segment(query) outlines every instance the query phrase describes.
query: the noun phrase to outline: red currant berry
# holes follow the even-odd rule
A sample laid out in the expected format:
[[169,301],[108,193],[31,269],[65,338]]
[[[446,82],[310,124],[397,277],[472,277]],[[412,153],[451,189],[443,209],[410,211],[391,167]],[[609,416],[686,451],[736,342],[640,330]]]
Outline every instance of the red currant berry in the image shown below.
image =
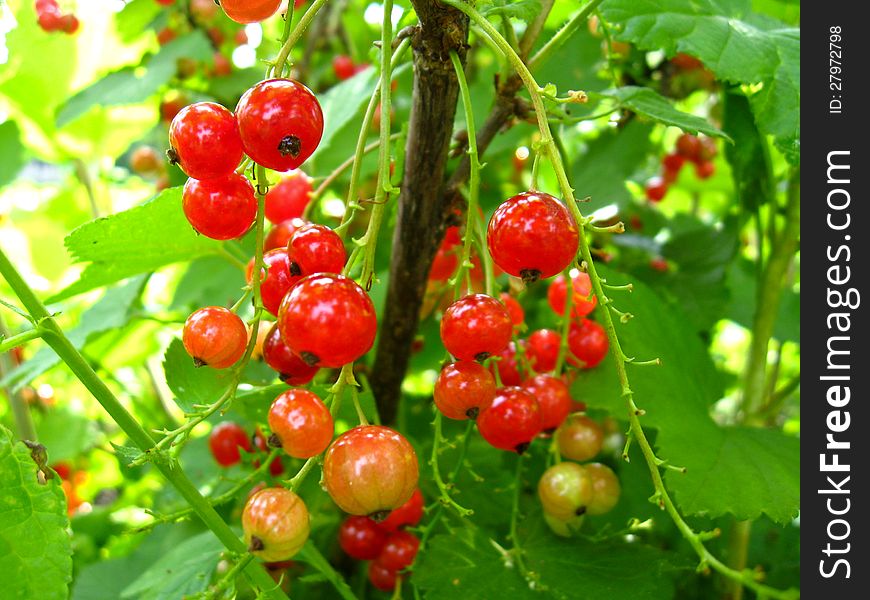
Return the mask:
[[510,275],[522,277],[527,283],[550,277],[565,269],[575,258],[579,244],[578,229],[573,217],[565,206],[553,196],[539,192],[524,192],[507,200],[498,207],[490,220],[487,232],[487,241],[489,250],[495,263]]
[[684,53],[678,53],[670,59],[671,64],[682,70],[687,71],[695,70],[703,68],[703,63],[697,58]]
[[219,9],[216,3],[212,0],[191,0],[189,8],[191,16],[196,20],[200,22],[207,22],[213,20],[216,16]]
[[[261,297],[264,308],[273,315],[278,315],[282,300],[293,287],[300,281],[300,277],[292,275],[286,248],[279,248],[266,252],[263,256],[263,261],[266,271],[265,277],[261,279],[260,289]],[[248,264],[247,279],[250,284],[253,270],[253,260]]]
[[[499,360],[491,362],[490,370],[493,374],[498,373],[499,379],[503,386],[519,386],[524,378],[519,369],[516,344],[512,340],[503,351],[498,354]],[[521,347],[525,350],[526,344],[525,340],[520,340]]]
[[505,306],[490,296],[483,294],[471,294],[460,299],[450,305],[443,315],[440,327],[441,339],[449,353],[460,360],[483,360],[504,350],[511,338],[513,325],[509,314]]
[[221,0],[220,5],[228,17],[235,22],[244,24],[262,21],[270,17],[276,13],[281,4],[281,0]]
[[257,213],[257,203],[252,185],[244,176],[233,173],[226,177],[204,180],[188,179],[183,189],[182,196],[184,214],[194,229],[199,233],[213,239],[226,240],[241,237],[252,225]]
[[312,380],[320,368],[307,365],[301,358],[291,352],[283,340],[276,323],[271,327],[263,344],[263,357],[266,363],[279,374],[279,378],[288,385],[297,386],[304,385]]
[[659,202],[664,198],[668,190],[668,185],[661,177],[654,177],[647,181],[645,185],[645,195],[648,200],[652,202]]
[[445,281],[449,279],[456,270],[459,264],[459,258],[457,248],[461,241],[457,227],[453,226],[448,229],[443,240],[439,247],[433,260],[428,279],[431,281]]
[[718,153],[718,149],[715,140],[709,137],[699,137],[699,148],[697,162],[702,163],[711,161]]
[[696,176],[700,179],[707,179],[713,175],[715,171],[715,163],[708,161],[700,161],[695,166],[695,170]]
[[409,500],[399,507],[393,510],[378,526],[383,530],[389,532],[394,532],[406,526],[414,526],[418,524],[422,518],[424,511],[424,499],[421,492],[418,487],[414,492]]
[[593,496],[587,507],[587,514],[592,515],[599,515],[604,514],[613,509],[618,502],[621,492],[621,487],[618,479],[614,472],[607,466],[599,463],[592,463],[584,466],[592,481],[593,489]]
[[188,317],[183,327],[182,341],[186,350],[198,366],[206,365],[218,369],[226,368],[237,362],[244,354],[248,339],[247,329],[241,319],[227,308],[215,306],[198,309]]
[[683,132],[676,141],[676,152],[688,160],[693,161],[697,160],[700,150],[701,145],[700,140],[697,136]]
[[296,218],[287,220],[274,225],[266,236],[264,242],[264,252],[278,248],[286,248],[293,234],[301,227],[308,222],[300,218]]
[[169,154],[171,162],[176,163],[191,178],[202,180],[222,177],[231,174],[239,164],[243,154],[242,144],[235,116],[226,108],[218,104],[210,102],[198,102],[185,107],[174,117],[170,126],[169,137],[171,148]]
[[376,560],[369,564],[368,571],[368,576],[370,581],[374,587],[382,591],[388,592],[394,590],[399,576],[396,571],[388,569],[378,564]]
[[478,363],[471,361],[460,361],[444,366],[435,382],[434,391],[434,401],[437,408],[445,417],[457,420],[471,419],[477,418],[478,414],[492,403],[496,393],[496,386],[494,378],[490,372]]
[[139,146],[130,154],[130,166],[132,171],[137,174],[143,176],[151,176],[159,174],[164,166],[156,150],[149,146]]
[[594,458],[601,450],[604,437],[603,430],[595,421],[586,416],[580,415],[572,415],[562,424],[556,434],[556,439],[561,455],[571,460],[582,462]]
[[291,273],[295,275],[310,275],[316,273],[341,273],[346,261],[346,253],[343,241],[332,229],[323,225],[315,224],[307,224],[298,229],[291,238],[287,247]]
[[412,565],[419,549],[420,541],[416,536],[406,531],[396,531],[390,535],[382,551],[375,561],[385,568],[398,572]]
[[561,425],[571,411],[572,401],[568,387],[563,380],[547,374],[540,374],[524,382],[521,386],[534,395],[539,404],[541,415],[541,425],[543,431],[552,431]]
[[280,181],[267,192],[264,202],[265,215],[268,220],[274,224],[296,218],[301,218],[307,205],[309,204],[313,190],[311,178],[301,170],[295,170]]
[[663,171],[675,174],[679,172],[685,163],[686,157],[678,153],[669,153],[662,160]]
[[661,257],[655,257],[650,260],[649,263],[650,268],[656,271],[661,272],[666,272],[669,270],[669,266],[667,260]]
[[511,319],[512,324],[516,328],[523,324],[525,317],[525,313],[519,302],[513,297],[507,293],[503,292],[498,296],[503,305],[504,304],[507,309]]
[[355,66],[352,58],[346,55],[336,55],[332,60],[332,64],[333,70],[337,79],[342,81],[351,78],[355,73]]
[[212,455],[219,465],[226,467],[239,463],[241,459],[240,448],[247,452],[252,450],[250,439],[244,429],[236,423],[226,421],[219,424],[212,429],[209,439],[209,447]]
[[348,516],[341,525],[338,534],[340,547],[351,557],[358,560],[372,560],[378,557],[385,545],[388,537],[387,531],[369,517],[363,516]]
[[326,451],[323,464],[323,481],[327,492],[339,507],[349,514],[379,516],[404,504],[411,496],[416,488],[419,474],[416,453],[407,439],[398,432],[387,427],[374,425],[363,425],[354,428],[339,436]]
[[539,434],[542,428],[540,407],[534,396],[520,387],[511,386],[499,389],[492,404],[480,413],[477,420],[478,429],[483,438],[491,445],[499,449],[523,453],[528,447],[533,438]]
[[594,495],[593,482],[585,467],[571,462],[563,462],[552,466],[544,472],[538,484],[538,495],[545,512],[559,520],[566,521],[586,513]]
[[177,37],[177,32],[169,27],[164,27],[157,32],[156,35],[158,43],[161,46],[166,45]]
[[160,112],[162,120],[168,123],[170,123],[184,107],[188,105],[188,98],[185,96],[176,92],[175,94],[169,96],[162,101],[160,105]]
[[71,476],[73,472],[73,466],[68,462],[62,461],[49,466],[57,473],[57,475],[63,480],[70,480]]
[[[581,317],[588,315],[596,306],[597,300],[592,291],[592,284],[589,275],[576,269],[572,269],[570,273],[572,281],[572,316]],[[567,284],[564,276],[560,274],[549,284],[547,295],[549,305],[557,315],[564,315],[567,298]]]
[[573,365],[585,368],[592,368],[598,365],[607,354],[609,347],[609,342],[604,328],[596,322],[589,319],[584,319],[579,323],[570,324],[568,340],[569,352],[568,362]]
[[49,33],[60,30],[62,25],[62,15],[59,8],[56,3],[46,3],[40,6],[37,6],[37,21],[40,28]]
[[309,365],[336,368],[356,360],[370,350],[374,342],[377,326],[374,304],[366,292],[352,280],[341,275],[327,274],[315,274],[304,278],[290,291],[282,302],[278,316],[278,324],[282,337],[289,348]]
[[79,29],[80,23],[76,16],[70,13],[71,14],[65,14],[61,17],[59,27],[62,32],[69,34],[73,34]]
[[558,332],[548,329],[541,329],[533,332],[528,338],[527,343],[526,355],[529,361],[530,366],[538,373],[544,373],[552,371],[555,367],[558,359],[558,354],[561,343],[561,336]]
[[270,79],[259,83],[245,92],[237,104],[236,113],[243,146],[249,157],[257,163],[270,169],[282,171],[298,168],[317,148],[323,133],[323,117],[321,107],[313,93],[301,83],[287,79]]
[[293,492],[284,488],[266,488],[259,491],[248,500],[242,514],[242,525],[244,533],[244,539],[252,553],[263,560],[269,562],[286,560],[294,556],[300,550],[307,540],[310,532],[310,517],[304,502]]
[[232,64],[229,59],[217,50],[213,55],[213,66],[211,69],[210,74],[215,77],[226,77],[232,73]]
[[319,454],[325,450],[332,439],[334,428],[332,416],[322,401],[313,392],[303,389],[294,388],[282,393],[273,401],[268,414],[268,424],[276,439],[270,439],[270,445],[280,444],[286,453],[292,457],[306,459]]

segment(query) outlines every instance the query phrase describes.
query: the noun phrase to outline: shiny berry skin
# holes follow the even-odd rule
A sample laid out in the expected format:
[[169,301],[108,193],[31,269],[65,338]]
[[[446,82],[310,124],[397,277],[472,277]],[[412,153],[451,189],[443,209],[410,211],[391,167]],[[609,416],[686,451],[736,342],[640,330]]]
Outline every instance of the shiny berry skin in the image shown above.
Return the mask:
[[530,282],[553,276],[568,267],[576,256],[579,242],[577,225],[567,208],[557,199],[549,194],[538,192],[524,192],[507,200],[496,209],[489,223],[487,231],[487,243],[494,262],[507,273]]
[[414,526],[418,524],[422,518],[424,511],[424,499],[421,492],[418,487],[414,492],[409,500],[399,507],[396,508],[390,512],[386,519],[378,524],[381,529],[388,532],[393,532],[398,530],[407,526]]
[[396,571],[388,569],[377,563],[377,561],[374,561],[369,564],[368,571],[368,576],[370,581],[374,587],[382,591],[388,592],[395,589],[397,578],[399,577]]
[[652,202],[659,202],[664,198],[668,190],[668,185],[662,178],[654,177],[647,181],[645,185],[645,195],[648,200]]
[[541,415],[542,431],[552,431],[561,425],[572,409],[572,401],[568,387],[562,379],[546,374],[541,374],[523,382],[522,387],[534,395],[539,404]]
[[609,343],[606,332],[602,326],[596,322],[589,319],[584,319],[579,323],[571,323],[569,330],[568,341],[569,353],[568,362],[575,366],[586,368],[592,368],[598,365],[608,353]]
[[296,218],[301,218],[307,205],[309,204],[313,190],[311,178],[301,170],[292,171],[287,177],[282,179],[267,192],[264,202],[265,215],[268,220],[274,224]]
[[336,55],[332,60],[332,64],[333,70],[337,79],[342,81],[351,78],[355,73],[355,66],[352,59],[346,55]]
[[[334,426],[331,414],[319,397],[309,390],[294,388],[281,393],[273,402],[268,413],[269,427],[286,453],[295,458],[306,459],[319,454],[327,448],[334,434]],[[274,445],[271,440],[269,445]]]
[[209,447],[212,455],[219,465],[226,467],[239,463],[241,459],[240,448],[248,452],[252,451],[251,441],[244,429],[236,423],[226,421],[219,424],[212,429],[209,439]]
[[561,455],[571,460],[582,462],[594,458],[601,450],[604,437],[603,431],[599,425],[589,417],[581,415],[572,415],[561,425],[556,434],[556,441]]
[[283,382],[293,386],[301,386],[309,383],[320,369],[307,365],[301,358],[294,354],[284,342],[276,323],[270,329],[263,344],[263,357],[267,365],[276,371]]
[[249,157],[257,163],[270,169],[282,171],[298,168],[317,148],[323,133],[323,114],[319,103],[313,93],[301,83],[287,79],[271,79],[260,82],[245,92],[237,105],[236,114],[243,146]]
[[[570,272],[573,290],[571,314],[576,317],[582,317],[588,315],[595,307],[597,303],[597,298],[592,292],[592,285],[590,276],[586,273],[572,268]],[[559,274],[550,284],[547,293],[548,303],[555,313],[559,315],[564,315],[567,298],[567,285],[564,275]]]
[[607,466],[599,463],[591,463],[584,466],[592,480],[593,486],[593,495],[592,499],[587,506],[587,514],[592,515],[599,515],[604,514],[613,509],[618,502],[621,492],[621,487],[618,479],[614,472]]
[[[260,291],[264,308],[273,315],[277,316],[282,302],[287,294],[302,278],[292,275],[286,249],[279,248],[266,252],[263,256],[263,262],[266,270],[265,277],[261,280]],[[253,260],[248,265],[247,279],[250,283],[253,269]]]
[[490,296],[483,294],[471,294],[460,299],[450,305],[443,315],[440,327],[441,339],[448,352],[459,360],[483,360],[488,357],[500,353],[510,342],[513,326],[510,316],[504,305]]
[[513,297],[506,293],[502,292],[499,296],[499,300],[504,304],[507,309],[514,327],[517,328],[523,324],[525,317],[525,313],[519,302]]
[[374,342],[377,326],[374,304],[366,292],[352,280],[340,275],[320,273],[303,278],[284,298],[278,314],[278,324],[282,337],[289,348],[311,366],[338,368],[356,360],[370,350]]
[[408,567],[413,563],[419,548],[420,540],[414,535],[406,531],[396,531],[390,535],[382,551],[376,560],[379,565],[387,569],[398,572]]
[[586,513],[594,495],[593,481],[584,466],[571,462],[562,462],[547,469],[542,476],[538,484],[538,495],[545,513],[549,514],[559,520],[566,521]]
[[239,164],[243,154],[242,144],[235,116],[227,108],[212,102],[198,102],[184,107],[172,120],[169,131],[170,157],[189,177],[202,180],[222,177],[231,174]]
[[236,363],[244,354],[248,339],[247,328],[238,316],[226,308],[215,306],[198,309],[187,318],[183,328],[182,341],[186,350],[198,366],[207,365],[216,369],[226,368]]
[[[497,355],[501,360],[491,362],[490,370],[493,374],[497,371],[500,381],[503,386],[519,386],[524,378],[519,369],[516,345],[512,340],[505,349]],[[521,347],[525,348],[526,344],[525,340],[520,340]]]
[[281,4],[281,0],[221,0],[220,5],[224,11],[228,18],[238,23],[244,24],[262,21],[270,17],[276,13]]
[[299,228],[292,236],[287,247],[291,271],[295,275],[309,275],[317,273],[341,273],[346,261],[347,256],[343,241],[332,229],[323,225],[315,224],[308,224]]
[[257,203],[252,185],[244,176],[233,173],[227,176],[215,179],[199,180],[191,178],[185,184],[182,194],[182,205],[185,216],[197,232],[210,238],[218,240],[227,240],[240,237],[248,231],[256,218],[257,210]]
[[458,232],[458,228],[454,227],[449,227],[433,259],[428,278],[431,281],[447,281],[453,274],[459,266],[459,258],[460,250],[458,247],[461,242]]
[[417,486],[419,474],[417,456],[411,444],[398,432],[388,427],[375,425],[361,425],[344,433],[335,440],[326,451],[323,464],[323,482],[329,495],[341,509],[349,514],[379,516],[404,504],[412,495]]
[[310,531],[310,517],[304,502],[293,492],[287,489],[273,487],[260,490],[248,499],[242,514],[242,525],[244,533],[244,540],[253,554],[264,561],[271,562],[287,560],[299,552],[308,538]]
[[349,516],[344,520],[339,529],[338,535],[339,543],[344,552],[353,558],[359,560],[372,560],[378,557],[387,541],[389,533],[373,520],[366,516]]
[[484,367],[473,361],[458,361],[444,366],[435,382],[434,391],[434,402],[439,411],[447,418],[458,420],[464,420],[470,418],[476,418],[480,412],[491,404],[496,394],[496,384],[493,375]]
[[521,454],[527,449],[531,441],[542,429],[540,406],[533,395],[520,387],[510,386],[499,389],[492,404],[480,413],[477,420],[477,427],[483,438],[491,445],[502,450],[513,451]]
[[708,161],[700,161],[695,166],[695,172],[696,176],[700,179],[707,179],[713,175],[715,171],[715,163]]
[[552,371],[555,367],[558,359],[558,354],[561,343],[561,334],[553,330],[547,329],[539,329],[530,334],[527,340],[526,355],[530,365],[537,373],[544,373]]
[[264,240],[264,252],[278,248],[286,248],[293,234],[301,227],[308,222],[300,218],[295,218],[275,224],[269,231]]
[[676,141],[676,152],[688,160],[697,160],[701,147],[700,139],[696,136],[688,133],[682,133]]

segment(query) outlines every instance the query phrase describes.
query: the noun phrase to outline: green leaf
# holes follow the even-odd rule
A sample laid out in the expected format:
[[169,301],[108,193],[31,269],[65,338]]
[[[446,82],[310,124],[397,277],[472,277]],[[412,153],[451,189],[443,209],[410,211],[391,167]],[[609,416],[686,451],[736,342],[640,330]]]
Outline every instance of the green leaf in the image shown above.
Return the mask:
[[0,188],[13,180],[24,165],[24,149],[21,143],[19,129],[16,123],[12,120],[0,123],[0,154],[3,158],[0,162]]
[[709,136],[722,137],[728,139],[728,135],[702,118],[676,109],[666,98],[650,88],[633,86],[626,86],[599,92],[603,96],[617,100],[621,105],[641,115],[667,125],[678,127],[690,133],[696,134],[700,132]]
[[167,384],[174,394],[176,403],[186,414],[196,410],[196,405],[206,405],[214,403],[226,390],[231,383],[233,378],[231,370],[226,369],[220,370],[205,366],[201,367],[196,367],[192,358],[187,353],[180,339],[176,338],[172,341],[167,349],[163,364],[166,377]]
[[245,285],[244,274],[237,266],[221,257],[213,256],[206,256],[191,261],[175,289],[175,293],[169,309],[190,312],[200,307],[210,305],[232,305],[241,294],[241,289]]
[[[145,278],[137,278],[124,285],[108,290],[101,299],[83,313],[79,325],[66,331],[67,337],[77,349],[81,350],[90,342],[107,332],[121,328],[128,323],[132,309],[137,304],[145,283]],[[43,347],[32,357],[6,376],[0,384],[9,386],[16,391],[50,368],[60,363],[60,360],[51,348]]]
[[4,597],[12,599],[63,599],[68,597],[68,585],[72,578],[71,539],[67,531],[69,524],[66,512],[66,501],[59,480],[55,477],[40,484],[37,478],[38,467],[31,456],[30,450],[21,442],[14,443],[11,431],[0,425],[0,479],[4,483],[0,487],[0,570],[3,574]]
[[308,564],[319,572],[325,579],[331,583],[340,597],[346,600],[356,600],[357,596],[353,592],[344,579],[321,554],[310,539],[294,559]]
[[190,33],[174,40],[161,47],[160,51],[149,60],[144,67],[129,67],[110,73],[103,78],[72,96],[60,109],[57,116],[57,126],[62,127],[88,112],[93,106],[111,106],[132,104],[146,100],[153,95],[175,75],[177,68],[177,60],[181,58],[192,58],[196,60],[208,60],[212,55],[213,50],[205,34],[201,30],[197,29]]
[[172,600],[202,591],[208,586],[224,547],[210,530],[183,541],[154,563],[132,583],[123,590],[121,597],[142,600]]
[[38,420],[36,427],[39,441],[48,449],[49,465],[62,461],[74,459],[87,450],[100,443],[100,437],[95,421],[88,419],[85,415],[73,412],[65,407],[57,407],[48,412]]
[[584,206],[584,212],[588,213],[602,207],[613,203],[620,204],[631,202],[632,198],[624,183],[647,158],[650,146],[650,125],[634,121],[620,131],[609,129],[588,144],[588,148],[574,164],[572,171],[572,183],[576,190],[576,196],[579,200],[590,195],[592,201]]
[[48,300],[54,302],[139,274],[151,272],[169,264],[221,252],[221,243],[197,234],[185,218],[181,206],[181,188],[169,188],[143,204],[123,212],[89,222],[73,231],[64,242],[75,262],[89,262],[77,281]]
[[750,99],[757,122],[763,132],[798,144],[800,124],[800,35],[798,29],[790,28],[775,20],[752,13],[749,2],[724,3],[713,0],[651,0],[641,3],[630,0],[609,0],[600,7],[605,20],[620,29],[617,38],[633,43],[643,50],[663,49],[669,57],[681,52],[697,57],[722,80],[738,84],[753,85],[762,84]]
[[[747,259],[741,259],[732,265],[728,273],[728,286],[731,291],[731,302],[724,312],[729,319],[748,329],[752,329],[758,296],[757,291],[756,265]],[[792,290],[783,290],[782,298],[774,328],[774,336],[777,340],[800,343],[800,295]]]
[[128,466],[142,455],[142,451],[138,448],[119,445],[112,442],[110,442],[120,462],[125,465]]
[[770,159],[766,141],[756,127],[748,100],[745,96],[735,91],[722,94],[724,102],[724,127],[735,142],[725,147],[725,155],[731,166],[735,189],[740,203],[750,212],[767,203],[773,198],[775,193]]
[[480,2],[478,8],[483,15],[490,19],[497,17],[504,16],[518,19],[528,23],[532,21],[540,13],[541,7],[540,0],[485,0],[484,2]]
[[[615,308],[635,315],[628,323],[614,323],[625,355],[641,360],[661,358],[662,366],[627,367],[635,402],[646,414],[640,419],[644,427],[658,429],[656,441],[660,457],[674,465],[688,468],[686,474],[667,471],[666,481],[681,509],[688,513],[714,517],[729,513],[740,519],[753,519],[764,513],[781,524],[793,518],[800,507],[798,443],[777,431],[765,432],[720,427],[710,418],[709,407],[722,396],[721,383],[706,348],[680,306],[665,303],[647,286],[634,280],[632,293],[617,293],[614,297]],[[599,367],[585,372],[576,380],[573,389],[575,399],[585,401],[590,407],[605,409],[616,417],[624,418],[627,408],[617,392],[619,385],[612,357],[608,357]],[[599,273],[614,285],[628,283],[626,277],[600,266]],[[732,447],[739,440],[746,440],[753,452],[749,454]],[[699,494],[700,489],[711,493]]]
[[129,43],[149,30],[148,26],[153,22],[161,12],[162,7],[156,2],[152,0],[130,0],[121,11],[115,14],[115,20],[116,26],[119,36],[123,42]]

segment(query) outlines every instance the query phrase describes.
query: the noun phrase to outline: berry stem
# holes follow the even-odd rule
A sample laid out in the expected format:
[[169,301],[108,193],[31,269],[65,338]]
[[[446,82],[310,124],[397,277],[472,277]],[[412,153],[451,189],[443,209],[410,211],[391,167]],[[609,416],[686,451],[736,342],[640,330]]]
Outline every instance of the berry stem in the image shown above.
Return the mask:
[[4,338],[0,338],[0,354],[4,353],[22,344],[37,338],[41,338],[44,333],[40,327],[36,327],[15,335]]
[[[667,512],[683,536],[696,552],[702,564],[708,565],[726,577],[738,582],[759,594],[778,599],[791,599],[796,597],[796,590],[779,590],[759,583],[751,570],[738,571],[729,567],[711,554],[697,534],[686,522],[666,490],[654,451],[640,423],[639,410],[634,401],[626,370],[626,357],[621,348],[610,312],[604,309],[602,319],[610,344],[623,396],[626,401],[631,432],[638,443],[650,472],[659,505]],[[584,223],[584,218],[578,207],[574,192],[569,183],[561,157],[551,135],[541,89],[526,65],[492,24],[470,5],[458,0],[441,0],[443,4],[451,6],[466,14],[492,41],[513,66],[522,80],[531,98],[535,111],[541,136],[540,145],[552,164],[564,198],[578,225]],[[584,227],[578,227],[580,251],[595,292],[599,298],[605,298],[602,282],[595,267]],[[573,290],[569,283],[569,293]]]
[[524,578],[530,581],[531,575],[526,566],[523,559],[523,551],[520,544],[518,532],[519,510],[519,500],[522,488],[522,476],[523,466],[525,458],[522,454],[518,454],[515,475],[511,514],[509,532],[509,538],[512,544],[512,548],[510,552]]
[[434,423],[435,432],[430,463],[432,467],[434,479],[440,493],[439,501],[443,505],[449,506],[455,509],[459,516],[464,517],[472,515],[474,511],[463,507],[453,500],[449,493],[449,487],[442,479],[438,462],[438,456],[440,452],[440,445],[443,440],[442,429],[442,416],[440,411],[436,411]]
[[[328,0],[315,0],[303,15],[295,27],[289,32],[289,24],[292,20],[293,10],[293,6],[289,6],[285,24],[284,33],[282,37],[283,43],[275,60],[270,69],[272,77],[282,77],[288,57],[294,45],[301,37],[308,26],[313,20],[319,10],[325,5]],[[267,70],[267,78],[270,73]]]

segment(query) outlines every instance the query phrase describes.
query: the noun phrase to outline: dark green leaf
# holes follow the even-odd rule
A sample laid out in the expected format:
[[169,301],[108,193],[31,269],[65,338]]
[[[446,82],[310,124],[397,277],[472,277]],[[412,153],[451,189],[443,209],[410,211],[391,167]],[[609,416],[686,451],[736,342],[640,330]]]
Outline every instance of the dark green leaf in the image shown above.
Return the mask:
[[13,180],[24,165],[24,149],[21,143],[19,129],[16,123],[10,120],[0,124],[0,156],[2,156],[2,161],[0,161],[0,188]]
[[773,198],[775,193],[769,155],[766,141],[757,129],[747,98],[735,91],[724,94],[724,127],[734,141],[734,145],[726,145],[725,154],[731,167],[735,188],[739,201],[750,212],[767,203]]
[[310,540],[309,540],[299,553],[294,559],[308,564],[315,569],[328,581],[332,584],[334,590],[338,596],[346,600],[356,600],[356,596],[340,574],[336,572],[330,564],[320,553]]
[[49,464],[71,460],[77,457],[87,450],[100,443],[100,439],[95,422],[81,414],[75,413],[66,408],[58,407],[45,414],[37,422],[36,426],[39,440],[47,448],[49,457]]
[[615,99],[623,106],[641,115],[667,125],[676,126],[692,134],[703,133],[710,136],[729,138],[727,134],[712,125],[704,119],[677,109],[664,97],[652,89],[643,87],[627,86],[606,90],[599,93],[604,96]]
[[186,414],[197,410],[195,405],[208,405],[214,403],[226,390],[231,383],[233,378],[231,370],[219,370],[206,366],[196,367],[193,360],[186,351],[180,339],[176,338],[172,341],[167,349],[163,364],[166,377],[167,384],[174,394],[176,403]]
[[[724,310],[724,314],[731,320],[748,329],[752,329],[757,301],[757,281],[754,264],[745,258],[734,263],[728,271],[728,283],[731,293],[732,299],[728,307]],[[774,329],[774,337],[779,340],[800,343],[800,295],[792,290],[784,290]]]
[[190,312],[203,306],[212,305],[232,305],[241,294],[241,289],[245,283],[244,274],[236,265],[221,257],[211,256],[206,256],[191,261],[175,289],[175,293],[170,308],[174,310],[179,310]]
[[68,598],[68,585],[72,578],[71,541],[67,530],[69,523],[66,512],[66,500],[58,478],[54,477],[41,485],[37,478],[38,467],[32,458],[30,449],[20,442],[15,443],[9,430],[0,425],[0,504],[0,570],[3,574],[4,598],[27,600],[36,598],[49,600]]

